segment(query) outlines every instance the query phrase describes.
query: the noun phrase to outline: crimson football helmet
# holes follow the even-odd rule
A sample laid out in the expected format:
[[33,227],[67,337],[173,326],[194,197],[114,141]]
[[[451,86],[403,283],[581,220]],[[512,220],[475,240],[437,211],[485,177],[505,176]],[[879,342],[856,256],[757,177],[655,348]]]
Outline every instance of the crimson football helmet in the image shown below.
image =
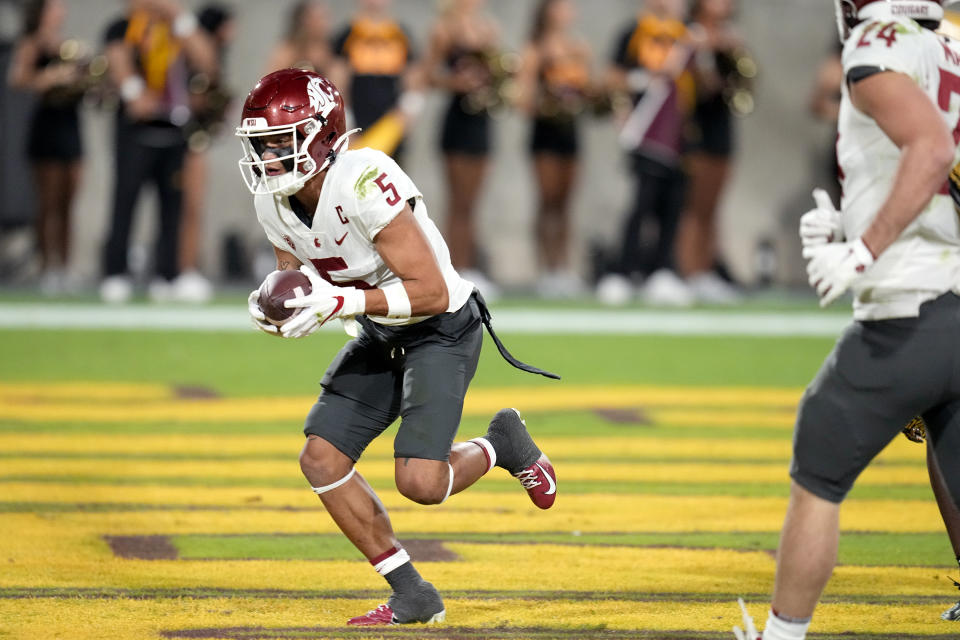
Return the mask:
[[[325,170],[348,141],[349,136],[359,129],[346,131],[344,104],[340,92],[330,80],[314,72],[300,69],[283,69],[264,76],[254,87],[245,100],[240,124],[235,133],[241,140],[245,154],[238,163],[245,182],[253,194],[276,193],[288,196],[300,190],[308,179]],[[290,145],[281,147],[267,147],[268,139],[285,134],[290,135]],[[279,175],[268,175],[266,165],[281,161],[286,171]],[[277,156],[264,162],[262,155],[268,149]]]
[[878,18],[903,17],[919,21],[926,21],[938,23],[943,19],[943,0],[835,0],[835,4],[838,30],[842,42],[846,41],[851,29],[863,20]]

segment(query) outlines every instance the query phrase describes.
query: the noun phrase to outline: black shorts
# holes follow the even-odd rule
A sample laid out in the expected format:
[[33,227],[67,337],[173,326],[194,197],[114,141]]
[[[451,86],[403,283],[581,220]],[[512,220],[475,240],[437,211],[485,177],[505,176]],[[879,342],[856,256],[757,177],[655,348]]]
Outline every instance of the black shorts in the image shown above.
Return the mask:
[[734,125],[733,116],[728,107],[721,97],[718,96],[705,102],[699,103],[696,107],[689,129],[688,150],[713,156],[730,157],[734,151]]
[[441,139],[441,148],[443,152],[479,156],[485,156],[490,153],[491,145],[490,116],[487,112],[473,113],[467,113],[463,108],[462,104],[463,96],[454,95],[444,117]]
[[538,118],[533,121],[530,144],[530,150],[534,153],[542,153],[570,157],[575,156],[579,149],[576,123],[574,119],[554,119]]
[[80,159],[83,155],[78,109],[76,105],[62,107],[41,107],[35,111],[30,126],[27,145],[27,156],[34,161],[48,161],[69,163]]
[[398,327],[379,325],[362,316],[358,317],[363,331],[340,350],[321,382],[323,390],[307,417],[303,433],[322,437],[356,462],[370,442],[400,417],[402,421],[394,443],[395,457],[446,460],[460,423],[465,393],[476,370],[482,343],[482,326],[476,301],[472,296],[459,311],[441,314],[413,325]]
[[863,469],[902,429],[913,416],[922,415],[927,423],[928,433],[955,501],[960,497],[960,466],[955,463],[956,451],[960,450],[960,324],[960,298],[950,292],[922,305],[919,317],[853,323],[842,335],[802,397],[796,423],[790,476],[799,484],[819,497],[835,502],[842,501]]

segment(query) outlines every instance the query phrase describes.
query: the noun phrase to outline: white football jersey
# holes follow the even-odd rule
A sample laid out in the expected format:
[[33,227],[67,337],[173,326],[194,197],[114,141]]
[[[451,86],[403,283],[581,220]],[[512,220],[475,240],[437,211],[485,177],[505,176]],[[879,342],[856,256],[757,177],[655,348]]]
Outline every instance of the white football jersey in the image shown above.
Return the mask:
[[[946,183],[926,208],[854,285],[854,318],[869,320],[918,316],[920,304],[951,290],[960,292],[960,223]],[[960,133],[960,45],[947,37],[923,28],[911,20],[890,18],[861,23],[854,28],[845,43],[842,58],[845,76],[858,67],[873,67],[905,74],[914,80],[939,108],[956,141]],[[837,152],[842,190],[842,219],[846,237],[853,240],[864,233],[890,192],[900,159],[900,151],[875,122],[853,106],[845,82],[839,114]]]
[[[389,156],[379,151],[365,148],[340,153],[329,169],[321,190],[319,201],[310,228],[300,220],[292,208],[288,197],[272,194],[257,195],[254,199],[258,219],[270,242],[279,249],[293,253],[303,264],[312,264],[324,279],[338,286],[352,286],[362,289],[381,288],[401,281],[384,262],[374,244],[374,237],[402,211],[409,200],[415,217],[428,241],[446,282],[449,298],[448,312],[459,310],[467,301],[475,287],[460,276],[452,266],[445,241],[429,216],[420,192],[406,173]],[[424,318],[397,319],[370,316],[371,320],[390,325],[411,324]]]

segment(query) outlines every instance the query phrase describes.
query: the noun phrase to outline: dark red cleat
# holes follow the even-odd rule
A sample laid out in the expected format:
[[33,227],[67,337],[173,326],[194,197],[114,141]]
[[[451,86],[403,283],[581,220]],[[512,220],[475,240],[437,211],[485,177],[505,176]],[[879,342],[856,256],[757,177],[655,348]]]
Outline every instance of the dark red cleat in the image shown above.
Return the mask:
[[[347,624],[353,626],[377,626],[403,624],[396,617],[391,607],[386,604],[381,604],[376,609],[372,610],[361,616],[358,616],[350,619]],[[423,622],[429,624],[441,622],[445,621],[445,610],[442,610]]]
[[542,509],[548,509],[554,504],[557,487],[555,471],[546,455],[542,454],[536,462],[520,472],[513,474],[527,491],[530,498],[535,505]]

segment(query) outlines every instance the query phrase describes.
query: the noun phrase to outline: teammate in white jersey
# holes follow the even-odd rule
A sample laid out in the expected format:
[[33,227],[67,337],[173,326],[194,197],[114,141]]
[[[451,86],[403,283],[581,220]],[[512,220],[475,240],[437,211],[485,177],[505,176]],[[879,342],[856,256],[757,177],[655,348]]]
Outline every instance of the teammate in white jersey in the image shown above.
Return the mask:
[[300,457],[301,469],[334,521],[394,589],[387,603],[347,623],[361,625],[443,621],[446,612],[437,590],[420,576],[393,531],[384,506],[353,466],[369,443],[399,417],[402,421],[394,443],[396,486],[401,494],[420,504],[438,504],[471,485],[496,465],[516,476],[538,508],[550,508],[556,496],[556,477],[550,462],[535,445],[516,409],[498,411],[484,437],[454,444],[466,391],[476,369],[484,323],[504,357],[520,369],[557,377],[512,359],[492,331],[484,302],[451,266],[447,246],[428,215],[420,191],[389,156],[370,149],[348,150],[343,101],[335,85],[316,73],[290,68],[264,76],[247,96],[238,133],[246,153],[239,165],[255,202],[258,219],[275,250],[278,269],[301,269],[311,280],[312,292],[286,303],[301,310],[279,328],[268,322],[257,303],[258,291],[251,293],[248,308],[258,329],[287,338],[305,337],[330,320],[340,317],[351,326],[356,337],[345,345],[325,373],[320,396],[305,421],[306,442]]
[[[840,213],[820,195],[817,209],[803,216],[800,229],[809,278],[825,306],[850,289],[854,295],[854,323],[846,330],[804,394],[799,408],[794,437],[791,495],[779,545],[773,599],[763,636],[764,640],[804,640],[815,606],[836,564],[839,506],[860,473],[915,414],[924,417],[933,457],[941,468],[949,500],[956,506],[960,497],[960,467],[955,460],[960,443],[960,289],[960,226],[948,188],[947,175],[957,160],[958,115],[960,111],[960,46],[934,32],[943,14],[941,0],[836,0],[838,24],[844,45],[843,60],[845,78],[838,127],[838,157],[843,195]],[[744,629],[733,629],[740,640],[760,637],[744,608]]]

